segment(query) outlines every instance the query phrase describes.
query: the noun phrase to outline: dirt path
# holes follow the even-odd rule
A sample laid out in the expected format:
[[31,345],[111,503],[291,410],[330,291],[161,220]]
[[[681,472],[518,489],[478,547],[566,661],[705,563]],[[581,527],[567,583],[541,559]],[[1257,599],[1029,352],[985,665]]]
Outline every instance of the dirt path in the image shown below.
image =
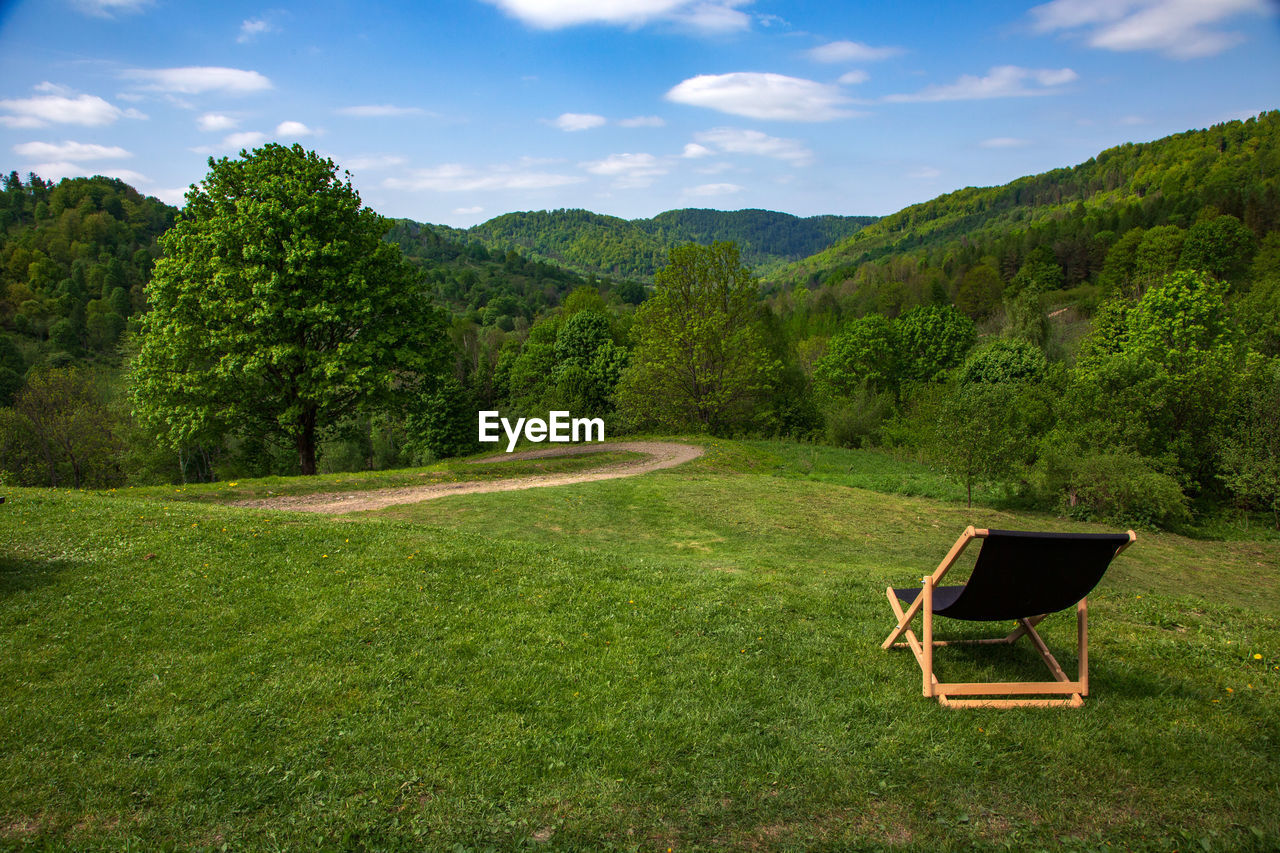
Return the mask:
[[336,514],[376,509],[399,504],[413,503],[454,495],[518,490],[563,485],[634,476],[680,465],[704,455],[704,447],[672,442],[607,442],[605,443],[551,448],[489,457],[475,462],[490,464],[496,461],[510,461],[613,451],[627,451],[645,454],[647,459],[614,463],[566,474],[550,474],[491,481],[470,481],[342,493],[327,493],[296,496],[287,496],[235,502],[235,506]]

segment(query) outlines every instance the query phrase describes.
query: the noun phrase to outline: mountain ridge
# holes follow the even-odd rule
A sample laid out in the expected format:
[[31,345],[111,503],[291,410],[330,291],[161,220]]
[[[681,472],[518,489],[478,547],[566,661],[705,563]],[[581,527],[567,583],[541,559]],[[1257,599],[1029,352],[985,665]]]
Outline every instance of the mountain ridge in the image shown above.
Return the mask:
[[756,208],[727,211],[702,208],[682,208],[665,211],[653,217],[629,220],[583,209],[563,209],[509,212],[467,229],[448,229],[441,232],[457,239],[479,239],[489,250],[523,252],[533,259],[555,263],[581,274],[647,280],[665,263],[669,249],[687,242],[708,243],[723,240],[737,242],[744,262],[760,271],[803,258],[875,221],[878,217],[826,215],[806,217]]

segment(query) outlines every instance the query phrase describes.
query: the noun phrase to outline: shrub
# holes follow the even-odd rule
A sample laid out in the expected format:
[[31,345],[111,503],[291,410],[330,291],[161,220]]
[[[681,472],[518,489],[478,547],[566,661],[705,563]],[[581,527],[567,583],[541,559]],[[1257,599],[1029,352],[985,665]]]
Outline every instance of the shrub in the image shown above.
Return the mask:
[[1151,460],[1128,451],[1082,452],[1072,447],[1058,447],[1045,451],[1037,466],[1035,488],[1043,500],[1070,517],[1080,520],[1099,521],[1142,527],[1164,527],[1188,521],[1190,517],[1187,498],[1174,478],[1155,469]]
[[834,396],[826,406],[825,417],[827,442],[836,446],[854,448],[873,446],[879,443],[884,422],[893,412],[893,395],[887,392],[877,393],[864,383],[847,396]]
[[958,379],[961,385],[980,383],[994,384],[1042,381],[1047,371],[1047,361],[1042,350],[1034,344],[1022,339],[999,339],[971,353],[960,368]]

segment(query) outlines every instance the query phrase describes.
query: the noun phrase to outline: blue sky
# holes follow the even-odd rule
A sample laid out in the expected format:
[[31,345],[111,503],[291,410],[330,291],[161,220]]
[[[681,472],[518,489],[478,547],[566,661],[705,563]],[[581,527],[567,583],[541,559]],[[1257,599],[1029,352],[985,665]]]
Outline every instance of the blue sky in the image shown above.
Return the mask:
[[884,214],[963,186],[993,184],[1081,161],[1119,142],[1146,140],[1280,107],[1280,9],[1271,0],[1053,0],[1047,3],[776,2],[752,0],[442,0],[438,2],[182,3],[165,0],[0,1],[0,167],[52,177],[113,174],[173,204],[206,173],[208,160],[273,140],[312,147],[350,171],[364,201],[383,214],[464,227],[509,211],[577,207],[634,219],[681,207],[766,208],[798,214]]

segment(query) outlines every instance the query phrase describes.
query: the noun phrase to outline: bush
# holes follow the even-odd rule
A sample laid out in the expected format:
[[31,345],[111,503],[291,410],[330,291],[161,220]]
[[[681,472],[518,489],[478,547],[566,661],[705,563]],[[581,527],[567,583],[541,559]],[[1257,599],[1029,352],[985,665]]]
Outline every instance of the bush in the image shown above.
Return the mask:
[[977,383],[995,384],[1025,382],[1038,382],[1044,379],[1048,366],[1043,352],[1037,345],[1021,339],[999,339],[971,353],[960,368],[958,380],[961,385]]
[[1155,469],[1150,460],[1128,451],[1083,452],[1071,447],[1061,447],[1045,451],[1037,465],[1035,488],[1041,500],[1074,519],[1090,521],[1103,521],[1138,527],[1166,527],[1190,520],[1187,498],[1174,478]]
[[859,448],[874,446],[880,442],[883,423],[893,414],[893,395],[887,392],[877,393],[864,383],[847,396],[835,396],[828,402],[824,412],[827,443],[840,447]]

